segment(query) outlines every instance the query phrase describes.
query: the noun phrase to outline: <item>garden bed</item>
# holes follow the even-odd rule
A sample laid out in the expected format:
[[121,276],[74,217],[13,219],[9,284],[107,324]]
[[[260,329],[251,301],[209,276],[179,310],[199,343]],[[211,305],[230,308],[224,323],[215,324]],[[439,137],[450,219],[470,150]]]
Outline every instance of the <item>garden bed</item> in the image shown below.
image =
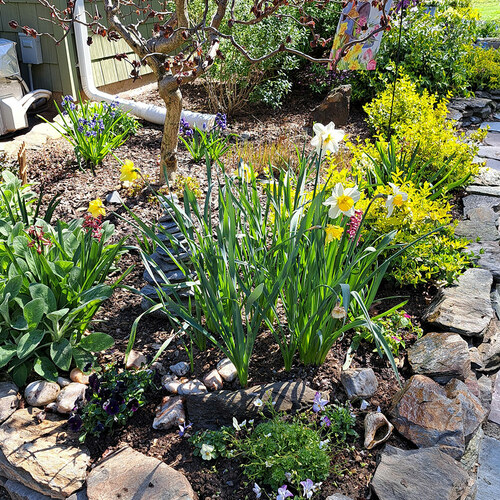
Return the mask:
[[[193,454],[193,447],[174,430],[158,431],[151,427],[155,410],[162,397],[161,392],[150,392],[146,406],[140,409],[125,428],[105,439],[87,441],[94,462],[125,444],[145,454],[159,459],[185,474],[202,499],[219,498],[242,498],[251,493],[252,485],[247,485],[237,463],[226,459],[219,461],[216,468]],[[28,153],[29,182],[39,182],[47,200],[58,192],[63,197],[54,217],[66,220],[84,215],[90,200],[99,197],[104,200],[107,194],[120,187],[120,172],[115,160],[107,158],[94,177],[89,170],[79,170],[74,163],[71,146],[61,139],[49,142],[39,150]],[[359,499],[368,497],[370,479],[375,469],[375,453],[364,449],[362,424],[364,412],[380,407],[382,412],[387,412],[392,398],[399,386],[387,361],[372,351],[372,345],[362,345],[356,353],[352,367],[373,367],[380,385],[367,410],[360,411],[358,402],[352,408],[357,417],[356,430],[359,437],[350,441],[352,448],[340,449],[334,453],[334,473],[325,481],[319,499],[338,491]],[[284,372],[280,353],[271,336],[263,332],[250,363],[249,385],[301,379],[312,388],[329,395],[331,401],[347,401],[340,382],[340,372],[350,341],[349,334],[330,351],[324,364],[320,368],[308,367],[295,363],[290,373]],[[249,133],[249,142],[258,144],[278,140],[286,134],[298,144],[308,143],[308,115],[316,103],[304,98],[304,92],[300,91],[290,97],[283,110],[271,111],[267,108],[254,108],[252,115],[234,118],[235,127],[230,127],[230,132]],[[133,321],[142,312],[139,298],[124,290],[117,290],[97,314],[95,328],[114,337],[116,341],[114,349],[100,358],[102,363],[122,360]],[[138,133],[115,152],[120,159],[132,159],[145,175],[156,178],[161,128],[144,123]],[[167,323],[148,315],[140,324],[135,349],[151,358],[160,344],[174,332]],[[405,309],[414,316],[417,325],[421,314],[436,290],[421,288],[385,287],[382,294],[388,296],[400,295],[410,299]],[[138,217],[153,224],[160,214],[160,209],[151,199],[147,189],[131,197],[121,190],[121,196]],[[205,166],[193,164],[185,150],[181,148],[178,173],[199,179],[201,191],[206,192],[207,184]],[[195,351],[193,377],[202,378],[223,356],[214,348],[202,353]],[[123,258],[120,265],[123,269],[133,264],[135,268],[125,284],[139,289],[144,285],[142,264],[137,252],[132,251]],[[116,238],[133,234],[131,227],[116,216],[126,214],[122,206],[106,204],[106,219],[117,226]],[[363,110],[354,108],[347,129],[352,138],[367,136]],[[160,360],[166,366],[188,358],[181,345],[171,345]],[[187,90],[187,109],[206,111],[201,107],[203,87]],[[404,449],[411,445],[400,437],[393,437],[389,442]],[[158,102],[154,92],[141,98]],[[224,388],[239,389],[236,381]],[[406,374],[404,369],[401,373],[403,383]]]

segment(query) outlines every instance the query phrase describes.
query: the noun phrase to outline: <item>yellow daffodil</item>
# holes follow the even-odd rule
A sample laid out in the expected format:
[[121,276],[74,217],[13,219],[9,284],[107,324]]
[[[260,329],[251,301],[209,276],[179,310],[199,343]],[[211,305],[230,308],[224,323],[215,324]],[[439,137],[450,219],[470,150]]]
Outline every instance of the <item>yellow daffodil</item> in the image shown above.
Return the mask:
[[334,225],[328,224],[325,229],[326,234],[325,243],[327,244],[331,242],[335,239],[340,240],[344,231],[344,229],[338,225]]
[[339,143],[344,139],[345,133],[343,130],[335,129],[335,124],[331,121],[327,126],[320,123],[314,123],[313,130],[315,135],[311,141],[311,145],[316,148],[316,153],[337,152],[339,149]]
[[387,197],[386,203],[387,213],[387,217],[391,216],[395,207],[401,208],[408,199],[408,193],[401,191],[399,187],[392,183],[389,183],[393,191],[393,193]]
[[255,178],[255,173],[251,166],[246,163],[242,161],[240,161],[239,168],[239,177],[248,183],[252,182]]
[[138,175],[138,169],[134,165],[134,164],[131,160],[127,160],[122,164],[121,170],[120,181],[125,183],[131,183],[137,179]]
[[333,189],[332,196],[327,199],[323,204],[330,207],[329,216],[334,219],[338,217],[341,213],[351,218],[355,213],[355,204],[360,198],[360,193],[357,188],[357,186],[350,188],[344,188],[341,183],[337,183]]
[[102,201],[99,197],[89,203],[88,212],[93,216],[91,217],[97,218],[100,216],[105,216],[105,209],[103,205]]

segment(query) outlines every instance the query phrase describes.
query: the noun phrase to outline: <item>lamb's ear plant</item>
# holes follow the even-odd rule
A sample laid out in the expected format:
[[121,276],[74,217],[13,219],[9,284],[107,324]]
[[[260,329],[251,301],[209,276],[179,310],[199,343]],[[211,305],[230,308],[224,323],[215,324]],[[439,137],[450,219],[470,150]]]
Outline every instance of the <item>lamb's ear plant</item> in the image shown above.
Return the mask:
[[6,239],[0,242],[0,260],[3,277],[0,282],[0,367],[9,372],[16,383],[22,387],[32,370],[48,380],[56,381],[58,373],[68,371],[73,364],[82,369],[94,362],[94,353],[112,347],[114,340],[108,335],[100,332],[88,333],[87,328],[99,308],[111,295],[114,289],[129,272],[130,268],[112,282],[108,282],[109,274],[116,271],[115,262],[124,251],[124,240],[112,244],[108,241],[113,234],[114,226],[106,222],[102,225],[100,237],[83,227],[82,219],[67,223],[59,221],[54,227],[39,219],[34,226],[26,228],[21,221],[15,225]]

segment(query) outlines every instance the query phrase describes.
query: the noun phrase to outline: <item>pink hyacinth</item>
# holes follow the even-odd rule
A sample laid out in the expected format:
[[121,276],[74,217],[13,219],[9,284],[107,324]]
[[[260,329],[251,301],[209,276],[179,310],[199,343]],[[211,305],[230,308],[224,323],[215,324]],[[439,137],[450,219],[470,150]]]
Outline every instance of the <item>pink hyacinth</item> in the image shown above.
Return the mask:
[[[351,217],[348,224],[347,233],[348,234],[350,239],[352,240],[354,239],[359,228],[360,227],[363,215],[363,211],[361,210],[355,210],[355,215]],[[359,238],[358,240],[357,244],[358,242],[359,244]]]

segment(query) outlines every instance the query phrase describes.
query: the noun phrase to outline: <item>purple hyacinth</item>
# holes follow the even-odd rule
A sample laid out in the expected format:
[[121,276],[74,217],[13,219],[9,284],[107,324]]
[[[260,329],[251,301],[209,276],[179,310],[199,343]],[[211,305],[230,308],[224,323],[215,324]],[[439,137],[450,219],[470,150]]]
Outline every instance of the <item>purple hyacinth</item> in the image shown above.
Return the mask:
[[216,128],[222,131],[226,129],[227,127],[227,119],[226,114],[224,114],[219,112],[216,114],[215,121],[215,128]]
[[189,138],[193,137],[194,133],[193,129],[192,129],[187,121],[183,118],[181,118],[179,131],[181,135],[185,136],[185,137]]
[[62,99],[61,104],[64,109],[63,114],[67,114],[67,111],[70,110],[72,111],[76,109],[76,105],[74,104],[74,100],[72,96],[71,95],[67,95]]

